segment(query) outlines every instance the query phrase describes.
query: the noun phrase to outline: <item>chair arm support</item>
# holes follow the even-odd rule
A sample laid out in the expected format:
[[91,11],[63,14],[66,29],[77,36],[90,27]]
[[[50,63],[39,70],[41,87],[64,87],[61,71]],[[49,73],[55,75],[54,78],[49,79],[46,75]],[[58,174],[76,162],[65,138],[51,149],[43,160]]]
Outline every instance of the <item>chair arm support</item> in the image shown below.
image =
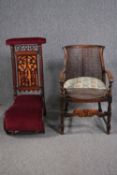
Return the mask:
[[111,89],[113,81],[114,81],[113,75],[112,75],[111,71],[107,70],[105,70],[105,75],[106,73],[109,83],[109,89]]
[[63,69],[60,73],[59,79],[60,87],[60,92],[61,96],[64,96],[66,91],[64,88],[65,76],[65,70]]
[[111,71],[107,70],[105,70],[105,74],[106,73],[108,78],[111,83],[114,81],[113,75],[112,75]]
[[59,79],[59,83],[62,84],[64,84],[65,80],[65,70],[62,70],[60,73]]

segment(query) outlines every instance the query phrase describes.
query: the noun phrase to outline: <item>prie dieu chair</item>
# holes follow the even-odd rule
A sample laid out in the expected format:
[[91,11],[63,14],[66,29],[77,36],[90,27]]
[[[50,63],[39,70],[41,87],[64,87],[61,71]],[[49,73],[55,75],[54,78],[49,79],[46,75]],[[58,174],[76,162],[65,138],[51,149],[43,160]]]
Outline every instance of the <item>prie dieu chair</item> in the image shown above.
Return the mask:
[[13,103],[5,113],[4,120],[4,128],[6,132],[10,134],[11,133],[13,134],[21,132],[29,132],[44,133],[45,129],[44,122],[44,116],[46,113],[44,94],[44,86],[43,65],[42,44],[46,43],[46,39],[44,38],[39,37],[36,37],[32,38],[14,38],[8,39],[6,40],[6,44],[10,46],[11,50],[11,59],[12,67],[13,79],[14,101]]

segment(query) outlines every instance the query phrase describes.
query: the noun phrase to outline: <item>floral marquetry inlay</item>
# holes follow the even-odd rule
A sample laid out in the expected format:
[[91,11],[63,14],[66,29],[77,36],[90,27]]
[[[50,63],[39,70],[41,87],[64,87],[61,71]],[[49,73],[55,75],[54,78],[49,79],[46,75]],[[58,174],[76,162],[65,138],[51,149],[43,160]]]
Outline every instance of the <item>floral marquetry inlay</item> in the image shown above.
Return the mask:
[[37,90],[39,86],[38,74],[38,70],[37,55],[33,53],[33,54],[27,52],[26,54],[21,54],[21,51],[20,53],[16,55],[17,68],[18,76],[18,84],[19,90],[28,90],[32,89]]

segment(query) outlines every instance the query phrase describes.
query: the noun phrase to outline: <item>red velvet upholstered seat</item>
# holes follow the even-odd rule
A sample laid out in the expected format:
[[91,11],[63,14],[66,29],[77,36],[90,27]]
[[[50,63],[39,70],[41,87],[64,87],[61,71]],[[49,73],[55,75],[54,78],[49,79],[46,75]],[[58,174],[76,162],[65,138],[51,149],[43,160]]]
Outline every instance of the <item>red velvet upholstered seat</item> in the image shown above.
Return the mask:
[[4,121],[4,128],[7,128],[8,131],[14,131],[16,132],[20,130],[21,132],[27,131],[44,132],[44,122],[42,117],[43,113],[42,106],[43,106],[43,102],[41,97],[37,95],[24,95],[20,96],[17,96],[17,99],[16,97],[15,101],[11,107],[6,111]]
[[[7,133],[28,132],[36,132],[43,133],[45,129],[44,128],[44,114],[46,113],[44,95],[44,88],[43,73],[42,44],[46,43],[46,38],[34,37],[32,38],[15,38],[7,39],[6,42],[7,45],[10,45],[11,51],[11,59],[12,65],[13,79],[14,101],[11,107],[5,112],[4,123],[4,128]],[[18,94],[23,94],[21,95]]]

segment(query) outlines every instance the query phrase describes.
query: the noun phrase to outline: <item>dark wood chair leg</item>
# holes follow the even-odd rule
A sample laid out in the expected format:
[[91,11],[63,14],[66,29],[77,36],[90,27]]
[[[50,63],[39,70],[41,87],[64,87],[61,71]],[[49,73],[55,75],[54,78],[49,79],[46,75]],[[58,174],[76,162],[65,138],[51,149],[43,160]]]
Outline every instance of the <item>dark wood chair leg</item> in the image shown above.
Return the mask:
[[98,108],[99,112],[102,112],[101,102],[98,103]]
[[60,104],[61,110],[60,123],[60,133],[63,134],[64,134],[64,119],[65,107],[65,103],[63,98],[61,98]]
[[69,103],[67,102],[65,102],[65,111],[69,110],[68,109]]
[[111,102],[108,102],[108,110],[107,123],[107,134],[110,134],[111,126]]
[[45,100],[44,102],[44,109],[43,113],[44,111],[44,116],[46,116],[46,109]]

